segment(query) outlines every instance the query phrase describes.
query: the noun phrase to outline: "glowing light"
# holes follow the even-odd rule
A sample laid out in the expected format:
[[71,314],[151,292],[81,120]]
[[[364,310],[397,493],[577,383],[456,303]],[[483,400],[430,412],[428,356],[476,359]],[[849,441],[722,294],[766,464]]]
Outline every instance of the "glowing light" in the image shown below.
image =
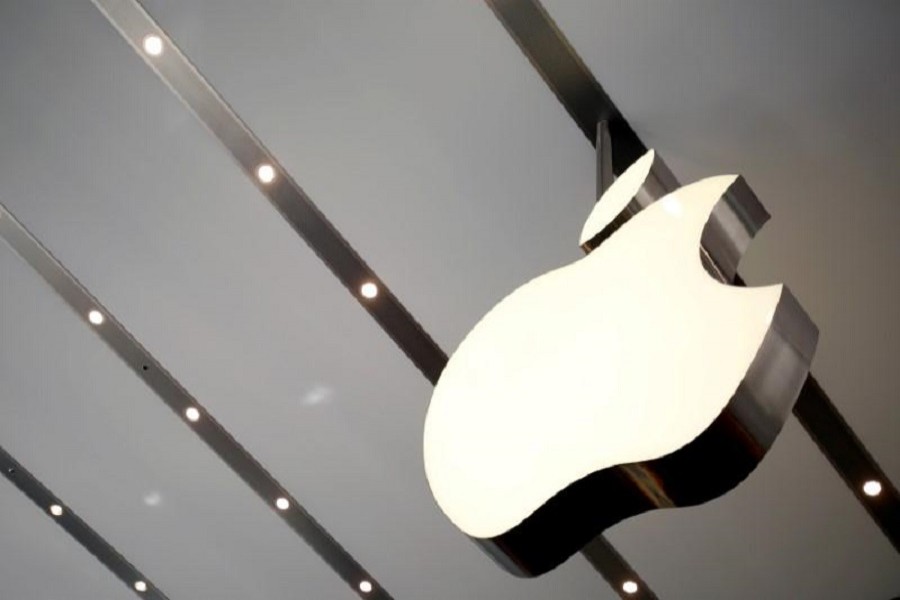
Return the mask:
[[629,580],[622,583],[622,589],[625,593],[629,594],[633,594],[637,592],[639,588],[636,582]]
[[290,505],[289,499],[283,497],[279,497],[275,503],[276,507],[280,510],[287,510]]
[[674,216],[680,216],[682,212],[682,208],[680,203],[675,195],[669,195],[660,200],[660,201],[665,211],[670,214]]
[[361,294],[364,298],[371,299],[375,298],[378,294],[378,288],[376,284],[372,282],[366,282],[361,286],[360,291]]
[[359,583],[359,587],[360,591],[364,593],[368,593],[372,591],[373,587],[372,583],[367,580],[364,580]]
[[864,493],[869,496],[872,497],[878,496],[882,490],[882,485],[879,481],[875,480],[869,480],[864,483],[863,488]]
[[257,176],[260,182],[264,184],[268,184],[274,181],[276,177],[276,173],[274,167],[268,163],[260,165],[257,169]]
[[303,403],[309,406],[314,406],[326,403],[330,401],[335,391],[330,387],[325,385],[319,384],[315,385],[303,396]]
[[95,325],[99,325],[103,323],[105,319],[104,315],[99,311],[95,310],[91,310],[88,315],[89,322]]
[[142,45],[144,50],[148,55],[156,57],[161,55],[164,47],[162,39],[157,35],[151,34],[144,37]]
[[50,506],[49,510],[52,515],[56,517],[62,516],[63,512],[63,508],[59,505],[55,504]]
[[143,581],[139,580],[134,583],[134,587],[136,591],[140,592],[144,592],[148,590],[147,584]]
[[[680,449],[703,433],[722,413],[747,374],[770,329],[774,312],[789,292],[782,285],[748,288],[731,287],[714,280],[700,263],[698,248],[713,209],[737,180],[737,175],[711,177],[685,186],[641,210],[587,256],[527,282],[498,303],[472,329],[449,360],[434,391],[425,421],[423,450],[427,479],[437,503],[455,525],[473,538],[493,538],[510,531],[564,489],[588,475],[616,465],[654,460]],[[612,184],[586,221],[581,242],[591,240],[609,226],[636,195],[652,165],[652,150]]]
[[194,422],[198,421],[200,417],[200,412],[197,408],[193,407],[186,408],[185,415],[189,421]]
[[159,506],[162,502],[162,497],[160,493],[156,491],[152,491],[143,497],[143,501],[147,506],[151,507],[155,507]]

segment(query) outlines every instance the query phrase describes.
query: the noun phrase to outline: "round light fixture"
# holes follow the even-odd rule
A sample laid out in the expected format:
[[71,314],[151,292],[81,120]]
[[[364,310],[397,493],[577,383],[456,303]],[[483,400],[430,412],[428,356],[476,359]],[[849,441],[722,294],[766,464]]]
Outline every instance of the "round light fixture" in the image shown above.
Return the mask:
[[257,168],[257,177],[261,183],[265,184],[269,184],[275,180],[276,174],[274,167],[268,163],[264,163]]
[[143,580],[139,580],[134,583],[134,587],[136,591],[140,592],[144,592],[148,589],[147,585]]
[[192,422],[198,421],[200,417],[200,411],[194,407],[190,407],[185,410],[185,415],[188,420]]
[[865,494],[871,497],[877,496],[881,493],[882,489],[882,485],[879,481],[875,480],[869,480],[864,483],[862,490]]
[[56,504],[54,504],[50,506],[49,510],[52,515],[56,517],[60,517],[63,513],[63,509],[60,505]]
[[97,310],[91,310],[88,315],[89,322],[95,325],[99,325],[103,323],[105,319],[103,314]]
[[280,510],[287,510],[290,505],[289,499],[283,497],[279,497],[275,503],[276,507]]
[[634,594],[638,591],[638,587],[637,583],[631,580],[628,580],[622,583],[622,589],[625,593],[630,594]]
[[365,282],[360,288],[360,292],[363,297],[369,299],[374,299],[378,294],[378,287],[375,283],[371,282]]
[[364,593],[368,593],[372,591],[373,587],[372,583],[368,580],[364,580],[359,583],[359,590]]
[[142,46],[144,50],[148,55],[156,57],[161,55],[163,51],[163,41],[158,35],[150,34],[143,38]]

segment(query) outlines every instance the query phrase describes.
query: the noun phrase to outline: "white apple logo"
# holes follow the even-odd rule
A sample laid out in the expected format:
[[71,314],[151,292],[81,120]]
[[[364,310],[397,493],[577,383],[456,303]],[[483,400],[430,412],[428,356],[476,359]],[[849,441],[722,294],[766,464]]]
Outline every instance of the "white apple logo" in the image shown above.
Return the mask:
[[[437,503],[455,525],[472,538],[496,544],[489,551],[514,573],[534,576],[555,566],[612,523],[651,508],[693,504],[724,493],[749,473],[774,440],[798,395],[814,351],[818,331],[783,285],[743,289],[715,281],[701,264],[700,243],[708,224],[727,229],[748,210],[746,194],[719,202],[740,178],[720,175],[682,187],[636,214],[583,259],[533,279],[502,300],[472,329],[449,361],[435,389],[425,422],[424,458],[427,477]],[[620,176],[598,203],[584,226],[582,244],[615,222],[643,184],[655,159],[652,150]]]

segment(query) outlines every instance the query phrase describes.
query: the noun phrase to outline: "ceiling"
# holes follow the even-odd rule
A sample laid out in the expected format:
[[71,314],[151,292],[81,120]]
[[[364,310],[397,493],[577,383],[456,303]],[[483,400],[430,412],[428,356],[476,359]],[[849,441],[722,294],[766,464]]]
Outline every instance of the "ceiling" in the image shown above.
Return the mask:
[[[430,498],[421,463],[421,430],[431,386],[233,164],[229,156],[143,63],[89,2],[1,0],[0,10],[0,199],[398,600],[616,598],[585,560],[576,557],[544,578],[520,581],[504,573],[450,525]],[[594,196],[594,151],[483,2],[155,0],[145,6],[444,349],[452,350],[483,312],[523,281],[579,257],[577,237]],[[681,181],[740,171],[773,215],[741,265],[749,283],[787,282],[822,330],[813,371],[891,479],[900,482],[900,372],[900,267],[900,125],[899,6],[896,2],[613,2],[546,0],[545,6],[643,139],[662,154]],[[352,593],[193,433],[178,420],[5,244],[0,250],[0,443],[174,599],[348,599]],[[889,598],[900,593],[900,558],[794,419],[758,470],[733,493],[701,507],[647,514],[614,527],[607,536],[661,598]],[[17,600],[133,598],[133,594],[9,484],[0,481],[0,596]]]

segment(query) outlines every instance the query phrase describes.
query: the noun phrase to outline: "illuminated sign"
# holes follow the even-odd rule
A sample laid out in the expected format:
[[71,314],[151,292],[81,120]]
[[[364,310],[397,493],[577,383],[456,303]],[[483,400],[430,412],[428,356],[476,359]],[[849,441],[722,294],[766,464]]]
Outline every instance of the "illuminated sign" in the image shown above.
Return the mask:
[[604,239],[587,257],[538,277],[512,292],[481,319],[453,354],[434,391],[425,424],[424,457],[428,480],[437,503],[456,526],[481,542],[512,572],[532,576],[552,569],[610,525],[649,509],[697,504],[725,493],[749,474],[770,447],[788,415],[807,374],[818,331],[783,284],[743,289],[714,279],[708,269],[739,254],[768,216],[739,176],[717,176],[686,185],[634,214],[634,198],[650,173],[656,156],[650,151],[617,179],[597,204],[586,223],[581,242]]

